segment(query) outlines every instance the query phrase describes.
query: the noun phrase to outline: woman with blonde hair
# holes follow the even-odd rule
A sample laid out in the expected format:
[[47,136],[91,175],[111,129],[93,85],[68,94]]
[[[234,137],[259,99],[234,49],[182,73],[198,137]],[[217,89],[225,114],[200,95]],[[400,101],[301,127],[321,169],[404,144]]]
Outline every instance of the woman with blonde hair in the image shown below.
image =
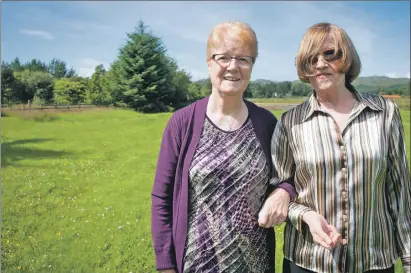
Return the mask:
[[[175,112],[167,124],[162,139],[152,195],[152,234],[156,260],[156,269],[162,272],[233,272],[254,272],[259,273],[274,272],[274,257],[275,243],[273,225],[282,223],[286,218],[289,200],[294,198],[295,190],[291,182],[285,181],[273,187],[269,187],[269,182],[272,172],[272,166],[270,154],[270,141],[277,120],[272,113],[244,99],[243,95],[250,79],[252,70],[257,57],[258,47],[256,35],[249,25],[239,22],[225,22],[218,25],[212,30],[207,43],[207,64],[212,86],[211,95]],[[261,208],[266,199],[266,206]]]
[[311,84],[313,93],[308,100],[283,114],[278,122],[273,135],[271,151],[274,170],[273,186],[293,178],[297,194],[296,198],[290,202],[287,222],[284,233],[284,255],[283,272],[393,272],[396,259],[401,258],[404,271],[410,273],[411,198],[410,175],[406,157],[405,138],[399,110],[395,103],[380,96],[357,92],[352,83],[360,73],[361,63],[352,41],[343,29],[333,24],[320,23],[310,27],[302,39],[296,58],[296,67],[300,80]]

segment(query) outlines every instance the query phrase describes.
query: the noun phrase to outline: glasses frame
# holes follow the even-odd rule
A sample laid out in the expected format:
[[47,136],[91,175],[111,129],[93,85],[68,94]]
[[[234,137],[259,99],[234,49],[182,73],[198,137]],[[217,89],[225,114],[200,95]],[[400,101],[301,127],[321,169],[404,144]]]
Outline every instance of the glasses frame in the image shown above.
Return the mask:
[[[314,64],[318,63],[319,57],[320,56],[322,56],[324,61],[328,63],[331,63],[340,60],[342,57],[342,51],[340,48],[335,54],[335,49],[328,49],[323,52],[316,55],[312,57],[312,63]],[[332,53],[330,54],[324,54],[327,52]]]
[[[250,64],[246,66],[241,65],[241,63],[238,63],[239,66],[244,68],[248,68],[252,67],[255,61],[255,58],[251,56],[229,56],[228,54],[224,54],[218,53],[217,54],[213,54],[210,59],[214,60],[215,61],[219,64],[225,67],[228,67],[233,59],[236,59],[234,60],[238,61],[238,59],[246,57],[247,58],[251,58],[251,64]],[[218,55],[222,55],[226,56],[230,58],[230,61],[225,65],[222,64],[217,60],[214,58]]]

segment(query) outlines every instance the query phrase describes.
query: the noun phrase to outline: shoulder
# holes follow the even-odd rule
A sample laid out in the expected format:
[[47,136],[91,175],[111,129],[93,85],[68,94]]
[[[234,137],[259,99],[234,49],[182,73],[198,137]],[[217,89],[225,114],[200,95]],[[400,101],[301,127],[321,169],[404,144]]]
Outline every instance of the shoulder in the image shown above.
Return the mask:
[[188,126],[188,122],[190,121],[194,114],[196,107],[205,103],[206,103],[207,98],[203,98],[201,99],[196,101],[180,109],[179,109],[173,113],[168,123],[172,123],[181,127]]
[[259,116],[263,122],[272,123],[274,123],[274,125],[277,121],[277,119],[273,113],[268,110],[264,108],[259,106],[251,101],[245,100],[245,102],[249,107],[251,113],[249,114]]
[[395,102],[383,96],[375,94],[367,93],[361,93],[361,96],[364,101],[371,106],[374,106],[379,109],[384,111],[391,112],[398,108]]
[[293,107],[286,111],[280,116],[280,120],[282,124],[287,126],[288,127],[292,127],[293,125],[300,124],[306,117],[309,113],[310,109],[310,104],[309,99],[308,99],[303,102]]

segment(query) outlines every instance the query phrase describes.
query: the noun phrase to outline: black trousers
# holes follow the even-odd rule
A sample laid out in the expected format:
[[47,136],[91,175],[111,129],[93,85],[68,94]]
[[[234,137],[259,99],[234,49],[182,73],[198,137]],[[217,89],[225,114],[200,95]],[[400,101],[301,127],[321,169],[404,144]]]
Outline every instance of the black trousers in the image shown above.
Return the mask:
[[[284,258],[283,261],[283,273],[315,273],[315,272],[302,268],[298,266],[293,262],[289,261],[289,260]],[[377,270],[372,270],[364,272],[365,273],[394,273],[394,266],[391,267],[387,269]]]

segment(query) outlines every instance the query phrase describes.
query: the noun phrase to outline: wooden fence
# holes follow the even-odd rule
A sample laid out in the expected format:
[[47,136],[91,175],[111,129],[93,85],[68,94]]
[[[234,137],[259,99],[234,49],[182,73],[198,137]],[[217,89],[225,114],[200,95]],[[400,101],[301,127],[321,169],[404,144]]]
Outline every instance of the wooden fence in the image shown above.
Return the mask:
[[55,109],[68,110],[73,109],[73,110],[77,109],[102,108],[112,108],[112,106],[94,105],[90,104],[86,104],[56,105],[58,104],[50,105],[44,105],[24,104],[5,104],[1,105],[2,110],[12,111],[39,110],[50,110]]

